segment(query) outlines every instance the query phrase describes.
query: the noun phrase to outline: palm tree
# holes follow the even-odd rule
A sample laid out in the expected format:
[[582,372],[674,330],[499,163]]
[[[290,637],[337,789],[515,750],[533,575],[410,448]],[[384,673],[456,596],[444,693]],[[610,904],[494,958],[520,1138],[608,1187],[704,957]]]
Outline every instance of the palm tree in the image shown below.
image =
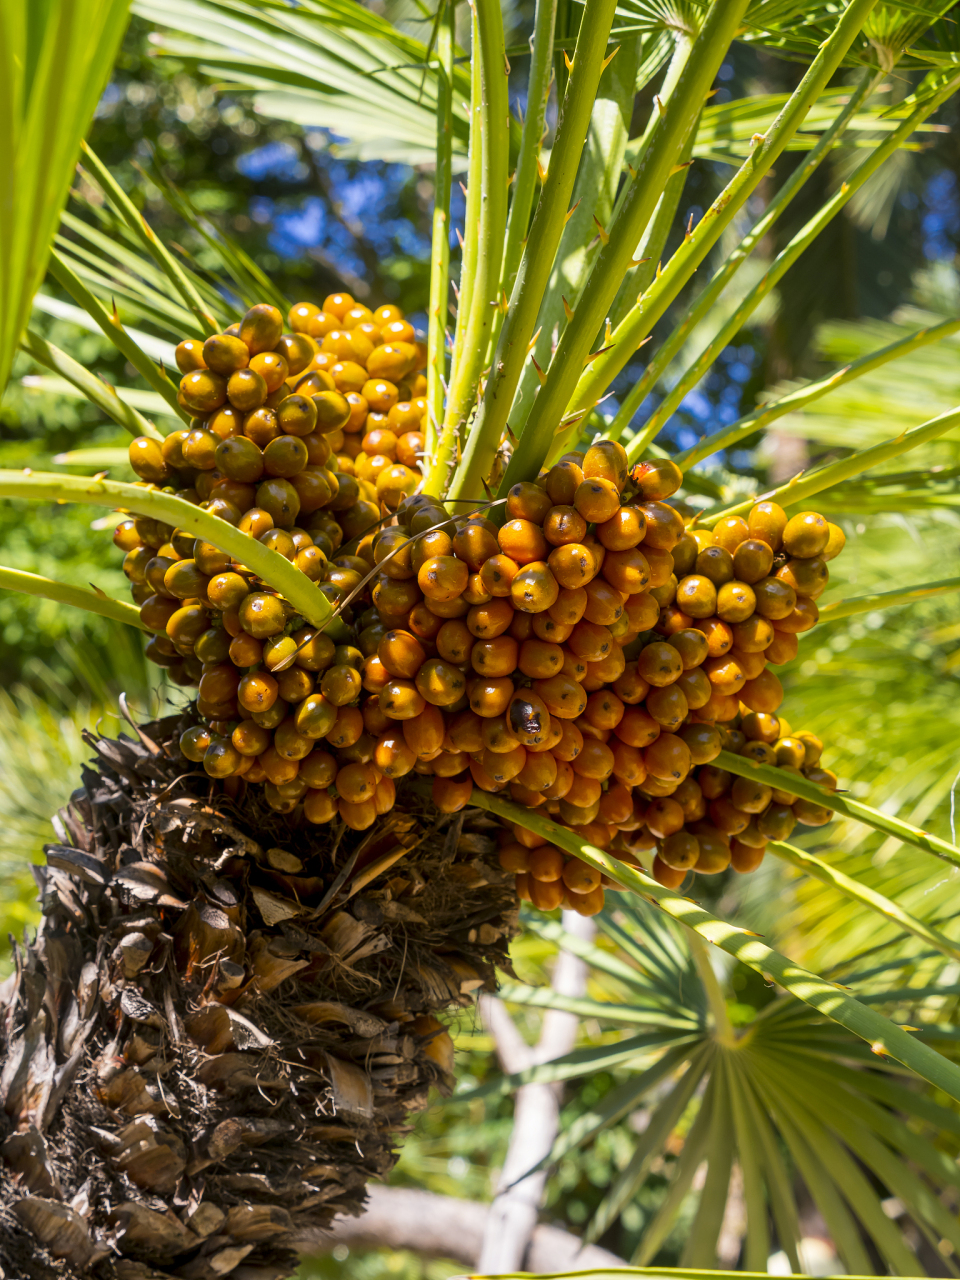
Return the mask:
[[[742,1175],[749,1263],[765,1261],[768,1198],[781,1245],[794,1262],[797,1232],[776,1135],[787,1145],[851,1267],[865,1264],[858,1222],[895,1270],[916,1266],[898,1232],[881,1222],[853,1156],[894,1189],[921,1229],[953,1245],[954,1226],[895,1148],[936,1179],[944,1164],[895,1114],[945,1118],[946,1109],[843,1064],[888,1061],[960,1102],[960,1073],[951,1059],[855,994],[858,984],[800,967],[762,939],[537,811],[475,787],[467,823],[435,814],[415,787],[383,831],[325,840],[258,805],[257,794],[187,779],[175,741],[186,718],[137,729],[137,739],[97,740],[98,764],[62,818],[45,877],[44,923],[5,994],[3,1105],[11,1129],[3,1154],[17,1175],[4,1190],[15,1266],[32,1275],[52,1274],[50,1259],[120,1277],[233,1275],[257,1280],[288,1275],[305,1234],[361,1202],[364,1180],[392,1165],[391,1131],[450,1070],[449,1043],[432,1014],[491,982],[511,928],[512,885],[482,860],[499,822],[527,830],[648,903],[617,939],[641,966],[621,972],[627,1009],[592,1012],[657,1028],[630,1050],[659,1051],[633,1094],[672,1075],[653,1131],[598,1214],[595,1233],[621,1209],[701,1084],[704,1097],[668,1197],[637,1254],[652,1257],[705,1151],[708,1167],[689,1264],[712,1264],[736,1150]],[[357,152],[434,158],[435,179],[422,492],[455,512],[499,503],[581,441],[625,441],[625,462],[678,478],[680,510],[703,531],[748,512],[756,499],[749,477],[700,464],[879,369],[957,332],[955,317],[899,335],[827,375],[788,389],[677,453],[656,442],[672,415],[808,247],[960,88],[948,7],[855,0],[842,10],[729,0],[679,7],[586,0],[579,25],[571,5],[538,4],[529,50],[506,48],[501,7],[477,0],[467,56],[457,44],[453,5],[441,5],[423,42],[364,9],[309,0],[295,6],[227,0],[137,0],[137,12],[190,32],[170,50],[264,96],[260,105],[346,133]],[[153,393],[136,405],[30,329],[21,347],[150,448],[188,416],[167,373],[173,339],[204,340],[259,301],[287,309],[262,271],[171,190],[169,196],[204,247],[203,266],[159,242],[130,198],[87,146],[82,163],[99,200],[62,222],[49,273],[80,319],[106,334]],[[347,643],[343,611],[280,553],[196,505],[155,486],[35,471],[0,474],[3,497],[118,507],[211,544],[278,594],[304,623]],[[888,471],[895,459],[949,437],[960,416],[950,407],[916,426],[861,441],[840,433],[822,464],[766,495],[792,509],[816,496],[835,510],[890,510],[931,495],[926,453],[919,474]],[[714,765],[956,865],[960,848],[908,820],[802,776],[722,749]],[[805,849],[772,840],[767,849],[951,960],[957,944],[879,885],[842,873]],[[791,94],[710,105],[712,83],[737,42],[797,61],[804,73]],[[853,142],[848,174],[744,291],[739,274],[821,164]],[[737,1035],[702,943],[709,942],[786,994]],[[135,607],[6,568],[2,584],[150,629]],[[721,155],[734,171],[698,223],[675,225],[691,164]],[[466,175],[465,229],[451,353],[446,350],[452,174]],[[824,618],[868,614],[960,586],[956,579],[849,598],[823,609]],[[400,893],[423,894],[420,910],[388,897],[349,899],[403,857]],[[789,148],[806,152],[748,229],[739,221]],[[508,114],[509,60],[529,57],[524,124]],[[103,1157],[90,1179],[70,1135],[93,1124]],[[17,253],[17,306],[31,293],[43,255]],[[637,939],[669,956],[659,980],[644,979]],[[803,1052],[803,1081],[823,1113],[815,1117],[784,1071]],[[549,156],[541,148],[553,79],[561,106]],[[631,139],[635,95],[656,86],[648,119]],[[425,927],[415,974],[407,963],[407,924]],[[895,67],[913,91],[890,103],[882,84]],[[693,964],[700,987],[677,998],[675,978]],[[35,201],[17,215],[45,243]],[[390,999],[357,994],[390,973]],[[710,258],[713,274],[695,290],[695,272]],[[601,412],[609,388],[617,389],[617,413]],[[653,337],[645,367],[633,357]]]

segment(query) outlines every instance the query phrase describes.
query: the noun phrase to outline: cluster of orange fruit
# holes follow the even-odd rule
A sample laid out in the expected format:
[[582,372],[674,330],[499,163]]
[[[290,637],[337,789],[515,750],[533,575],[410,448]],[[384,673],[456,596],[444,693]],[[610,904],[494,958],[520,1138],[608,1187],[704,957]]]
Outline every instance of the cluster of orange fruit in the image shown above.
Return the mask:
[[[395,780],[413,772],[432,776],[432,797],[439,810],[453,813],[468,803],[474,786],[544,811],[595,844],[628,856],[656,846],[655,874],[667,884],[686,869],[713,872],[730,863],[742,871],[774,822],[738,782],[727,799],[709,766],[723,745],[784,753],[790,767],[812,767],[774,716],[783,694],[768,666],[795,656],[798,634],[814,624],[829,560],[843,548],[842,532],[812,511],[791,518],[772,502],[700,531],[666,502],[683,480],[673,462],[651,460],[629,471],[622,445],[601,441],[511,489],[504,503],[452,516],[438,500],[416,492],[423,446],[425,350],[396,306],[370,311],[345,294],[291,308],[287,335],[277,308],[261,303],[223,334],[179,345],[180,401],[195,419],[160,443],[143,436],[130,445],[130,461],[144,485],[167,489],[228,521],[286,557],[344,611],[357,643],[339,645],[303,623],[284,599],[231,557],[175,528],[141,517],[122,520],[114,534],[144,622],[155,632],[147,651],[181,685],[197,685],[199,722],[181,737],[181,752],[231,789],[257,782],[273,809],[365,829],[395,803]],[[587,865],[542,852],[531,860],[515,851],[503,853],[522,894],[544,908],[557,897],[589,915],[603,904],[603,884]]]
[[[787,840],[797,822],[811,826],[823,825],[832,818],[832,810],[755,780],[739,777],[706,762],[697,766],[665,795],[658,786],[644,784],[633,791],[631,812],[623,819],[609,802],[594,821],[577,829],[581,836],[597,847],[610,849],[621,862],[641,866],[640,854],[653,854],[652,875],[663,885],[677,890],[690,872],[715,875],[730,867],[742,874],[755,871],[763,860],[765,847],[772,840]],[[517,825],[500,840],[499,861],[503,869],[514,873],[519,897],[545,911],[563,906],[589,915],[603,906],[605,888],[615,887],[614,882],[581,860],[563,854],[542,837]],[[746,712],[718,731],[713,759],[722,748],[760,763],[776,765],[834,792],[837,775],[818,766],[824,745],[812,732],[793,733],[785,720],[764,712]]]
[[[279,310],[260,303],[222,334],[180,343],[175,356],[182,375],[178,400],[194,420],[160,442],[141,436],[130,445],[130,463],[144,486],[164,489],[226,520],[290,560],[336,604],[346,599],[372,568],[372,541],[382,521],[421,480],[416,462],[423,443],[425,349],[397,306],[369,310],[345,293],[327,297],[323,309],[305,302],[291,308],[287,334]],[[394,783],[372,767],[370,709],[358,709],[363,655],[353,645],[339,645],[305,628],[284,599],[216,547],[156,520],[138,516],[120,521],[114,533],[141,617],[154,633],[146,653],[183,686],[198,686],[197,709],[203,721],[185,733],[180,749],[213,777],[263,783],[269,804],[288,812],[302,801],[309,821],[327,822],[338,814],[360,829],[393,806]]]
[[[568,454],[535,481],[511,488],[501,528],[480,513],[453,519],[429,496],[410,497],[373,544],[381,575],[372,596],[386,630],[372,652],[377,627],[358,641],[371,651],[364,666],[364,687],[378,695],[378,709],[400,724],[377,740],[376,765],[394,777],[412,770],[434,774],[433,799],[440,810],[454,811],[468,802],[474,786],[548,813],[591,844],[627,855],[656,848],[654,875],[671,885],[688,870],[754,869],[759,859],[743,852],[767,843],[748,816],[707,808],[700,773],[724,748],[738,750],[762,726],[764,755],[782,734],[775,715],[783,690],[766,662],[782,663],[796,653],[796,636],[816,622],[815,601],[827,580],[826,561],[842,548],[843,534],[814,512],[789,519],[774,503],[757,503],[746,519],[723,519],[713,531],[686,532],[680,514],[664,501],[681,485],[680,471],[668,461],[645,463],[628,475],[624,449],[601,441],[582,454]],[[602,907],[604,885],[597,871],[526,833],[501,852],[501,866],[518,874],[518,892],[545,910],[564,904],[587,915]],[[775,748],[794,767],[789,739]],[[821,819],[812,807],[796,811],[801,820]],[[793,805],[760,791],[765,804]]]

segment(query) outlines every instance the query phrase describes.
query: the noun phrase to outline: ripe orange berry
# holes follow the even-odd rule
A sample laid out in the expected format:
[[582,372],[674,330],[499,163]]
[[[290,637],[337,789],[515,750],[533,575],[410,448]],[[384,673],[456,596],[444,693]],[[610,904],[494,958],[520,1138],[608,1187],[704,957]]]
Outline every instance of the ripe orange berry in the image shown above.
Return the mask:
[[434,706],[448,706],[459,700],[463,695],[466,687],[464,676],[456,666],[438,657],[427,660],[420,668],[415,677],[416,687],[427,702]]
[[524,766],[517,776],[516,781],[523,786],[536,793],[546,793],[556,781],[558,769],[557,761],[549,751],[533,753],[528,750]]
[[471,571],[479,571],[486,560],[499,555],[499,544],[496,536],[484,525],[477,522],[470,521],[460,527],[452,540],[452,552],[466,564]]
[[484,561],[479,571],[482,584],[487,592],[493,597],[506,597],[510,595],[512,583],[520,567],[519,563],[507,555],[497,553]]
[[662,732],[659,737],[644,750],[644,763],[648,773],[665,781],[681,781],[689,773],[692,763],[689,749],[684,741],[674,733]]
[[701,632],[706,638],[709,657],[717,657],[728,653],[733,646],[733,636],[731,628],[725,623],[715,618],[699,619],[695,629]]
[[624,604],[624,613],[629,623],[630,631],[637,633],[653,629],[658,620],[660,609],[657,601],[647,590],[631,596]]
[[605,743],[593,738],[585,738],[582,750],[572,763],[573,772],[580,777],[594,779],[601,782],[612,776],[614,765],[613,750]]
[[708,658],[703,665],[702,670],[707,677],[714,691],[722,695],[730,695],[739,692],[747,680],[746,674],[738,662],[733,657],[731,653],[722,657],[714,658]]
[[569,649],[575,656],[588,662],[597,661],[605,657],[612,651],[614,640],[608,628],[584,619],[575,625],[568,638],[567,643]]
[[718,522],[713,530],[715,544],[733,555],[742,542],[746,541],[751,535],[749,527],[743,519],[734,516],[732,517],[725,517]]
[[426,659],[426,652],[418,639],[407,630],[393,629],[384,634],[378,644],[377,655],[383,666],[391,676],[409,680],[413,679]]
[[764,652],[767,661],[778,665],[791,660],[796,657],[798,650],[798,642],[796,633],[787,633],[775,630],[774,639]]
[[469,804],[473,789],[471,774],[467,773],[452,777],[435,777],[432,784],[431,795],[435,807],[442,813],[456,813]]
[[468,583],[462,597],[470,607],[480,604],[486,603],[493,598],[485,587],[480,572],[469,574]]
[[588,699],[584,713],[585,720],[598,729],[614,729],[623,718],[625,710],[624,704],[616,694],[608,690],[602,690],[591,694]]
[[564,460],[552,467],[543,480],[549,497],[554,504],[568,506],[573,505],[576,492],[584,478],[582,470],[578,464],[572,461]]
[[630,706],[625,709],[624,715],[618,725],[614,727],[614,733],[623,742],[632,747],[639,748],[646,748],[660,736],[661,726],[642,706]]
[[240,678],[237,690],[237,700],[242,708],[252,713],[266,711],[276,702],[278,695],[278,683],[272,676],[263,672],[252,672]]
[[673,573],[673,559],[669,551],[659,549],[644,542],[642,549],[650,570],[650,579],[648,589],[652,591],[669,583]]
[[613,483],[619,492],[626,484],[628,461],[626,451],[618,442],[604,440],[591,445],[584,456],[583,471],[585,478],[604,478]]
[[768,576],[754,585],[753,589],[756,599],[756,612],[771,621],[776,621],[787,617],[796,606],[797,596],[792,587],[776,578]]
[[492,599],[489,603],[471,607],[466,616],[466,624],[471,634],[481,639],[491,639],[503,634],[510,628],[515,616],[512,604],[505,599]]
[[683,481],[683,474],[678,466],[669,459],[653,459],[645,462],[633,471],[633,478],[645,498],[649,500],[663,499],[671,495],[679,489]]
[[650,569],[646,558],[638,546],[632,549],[616,550],[608,550],[604,558],[601,572],[606,581],[619,590],[631,594],[638,594],[650,583]]
[[541,526],[552,505],[551,501],[544,489],[529,482],[519,482],[508,491],[506,506],[508,515],[514,520],[519,519],[533,522]]
[[425,700],[411,679],[393,678],[386,684],[379,694],[379,707],[389,719],[404,721],[420,714],[426,705]]
[[458,619],[453,619],[444,623],[436,639],[437,650],[440,657],[457,665],[462,665],[470,660],[474,639],[466,623]]
[[613,690],[622,703],[630,705],[635,705],[641,702],[646,696],[651,686],[639,673],[635,661],[625,665],[624,672],[618,677],[613,686]]
[[518,777],[525,765],[527,757],[525,748],[519,744],[507,751],[494,752],[486,747],[481,754],[481,764],[484,770],[495,783],[505,784]]
[[620,497],[619,490],[614,482],[609,479],[601,477],[592,477],[583,481],[578,487],[573,497],[573,505],[588,523],[602,523],[613,518],[620,508]]
[[543,701],[549,713],[563,719],[574,719],[584,712],[588,696],[576,681],[561,673],[545,680],[539,680],[534,683],[533,689]]
[[765,670],[757,677],[746,682],[740,692],[740,700],[753,711],[773,713],[781,705],[783,698],[783,689],[777,676],[771,671]]
[[704,575],[691,575],[684,578],[678,583],[676,595],[677,606],[689,617],[695,619],[704,619],[714,617],[717,605],[717,592],[715,584]]
[[675,890],[679,889],[686,878],[687,871],[669,866],[658,854],[654,859],[652,870],[653,878],[664,887]]
[[542,613],[549,609],[557,600],[560,588],[546,561],[535,562],[524,565],[515,576],[511,584],[511,600],[515,608],[527,613]]
[[776,503],[764,501],[755,505],[748,514],[747,523],[750,537],[767,543],[775,553],[779,551],[782,543],[782,536],[787,523],[787,515]]
[[624,552],[637,547],[644,539],[646,528],[646,517],[640,508],[633,506],[623,506],[609,520],[597,526],[596,535],[600,543],[610,551]]
[[655,641],[645,646],[637,660],[637,673],[650,684],[660,687],[673,683],[678,679],[683,669],[683,664],[678,650],[670,644],[660,641]]
[[488,718],[504,714],[514,693],[513,681],[506,677],[500,678],[478,678],[468,684],[468,695],[470,707],[479,717]]
[[428,600],[444,602],[456,599],[461,595],[467,584],[469,573],[467,565],[453,556],[441,555],[427,560],[420,566],[417,577],[418,586]]
[[372,826],[377,816],[377,808],[373,800],[368,800],[362,803],[354,804],[342,799],[338,803],[338,813],[344,824],[354,830],[365,830]]
[[599,562],[590,547],[582,543],[571,543],[553,548],[547,559],[548,567],[561,588],[574,589],[583,587],[595,578],[599,569]]
[[805,597],[799,597],[793,610],[785,617],[776,620],[774,624],[775,633],[792,634],[798,634],[810,630],[817,622],[819,618],[819,611],[815,602]]
[[573,626],[582,619],[588,602],[588,597],[584,588],[560,588],[556,602],[550,606],[548,611],[552,620],[559,624]]
[[473,645],[470,658],[473,669],[482,676],[493,677],[507,676],[517,669],[518,647],[516,640],[511,636],[504,634],[488,640],[477,640]]
[[518,668],[522,673],[532,679],[546,679],[562,670],[564,662],[564,652],[559,644],[541,640],[536,637],[531,637],[523,642],[519,650],[518,660],[512,669]]
[[564,865],[561,878],[567,889],[579,895],[587,895],[600,886],[601,873],[578,858],[571,858]]
[[587,522],[574,507],[566,505],[552,506],[543,522],[543,532],[547,542],[554,546],[559,546],[582,541],[587,532]]
[[374,753],[374,762],[378,770],[387,777],[394,778],[404,776],[413,769],[417,758],[415,753],[408,745],[402,733],[388,730],[378,737]]
[[445,731],[444,717],[438,707],[426,703],[422,711],[416,716],[403,721],[402,729],[404,738],[407,744],[419,759],[429,759],[442,750]]
[[549,549],[548,545],[539,526],[528,519],[514,519],[507,522],[499,532],[498,541],[501,551],[519,566],[521,566],[546,559]]
[[610,626],[624,615],[623,597],[617,589],[601,578],[596,578],[583,586],[588,600],[583,614],[586,621],[599,625]]

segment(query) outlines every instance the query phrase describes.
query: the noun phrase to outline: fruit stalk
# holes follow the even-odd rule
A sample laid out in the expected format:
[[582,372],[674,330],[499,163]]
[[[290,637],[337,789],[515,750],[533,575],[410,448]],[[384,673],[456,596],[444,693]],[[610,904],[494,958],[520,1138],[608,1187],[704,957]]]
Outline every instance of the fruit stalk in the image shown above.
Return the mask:
[[101,592],[54,581],[42,576],[0,565],[0,588],[51,600],[85,610],[146,631],[150,630],[140,618],[139,610],[133,605],[109,597]]
[[446,365],[446,340],[449,296],[450,223],[449,219],[452,172],[453,69],[455,4],[450,0],[439,21],[437,35],[437,128],[432,231],[428,335],[427,398],[428,410],[424,426],[424,456],[431,460],[436,453],[439,427],[444,415],[444,388]]
[[616,375],[621,371],[655,323],[686,284],[792,138],[843,59],[877,0],[851,0],[841,19],[767,133],[758,139],[755,148],[691,233],[677,249],[660,275],[615,329],[611,339],[611,349],[592,362],[569,397],[569,412],[593,405]]
[[617,0],[587,0],[572,68],[563,99],[555,143],[550,155],[550,165],[520,264],[481,405],[467,437],[462,466],[457,469],[449,489],[450,498],[480,498],[507,423],[507,417],[523,369],[568,213],[598,84],[602,73],[608,36]]
[[562,335],[556,353],[500,487],[500,497],[518,480],[534,478],[547,456],[557,428],[621,282],[633,258],[637,246],[699,113],[709,88],[735,34],[747,6],[745,0],[714,0],[666,111],[658,121],[618,217],[590,275],[575,314]]

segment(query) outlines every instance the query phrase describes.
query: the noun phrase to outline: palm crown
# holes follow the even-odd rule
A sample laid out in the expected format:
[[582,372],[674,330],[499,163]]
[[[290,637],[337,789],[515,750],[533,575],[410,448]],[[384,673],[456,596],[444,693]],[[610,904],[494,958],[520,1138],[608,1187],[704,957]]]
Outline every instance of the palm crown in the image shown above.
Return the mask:
[[[454,5],[442,4],[421,41],[360,6],[307,0],[297,6],[236,0],[135,0],[134,11],[168,29],[160,49],[229,85],[255,92],[259,111],[341,134],[345,153],[432,165],[434,176],[423,491],[463,511],[495,502],[582,442],[620,440],[630,463],[669,456],[685,475],[678,498],[701,529],[748,510],[756,497],[724,463],[724,452],[778,423],[830,448],[831,459],[764,495],[796,510],[814,496],[836,518],[935,507],[945,491],[930,466],[960,421],[943,342],[960,329],[958,318],[905,313],[889,326],[839,328],[826,341],[839,366],[821,378],[777,388],[754,409],[678,452],[665,447],[670,417],[833,218],[877,188],[878,175],[916,142],[960,86],[954,25],[942,17],[949,6],[852,0],[846,7],[724,0],[698,4],[539,1],[528,47],[505,48],[501,6],[481,0],[471,10],[468,54],[458,43]],[[736,1151],[747,1209],[746,1266],[762,1270],[768,1251],[767,1207],[794,1266],[798,1224],[779,1149],[782,1142],[808,1185],[850,1271],[869,1271],[858,1222],[892,1270],[917,1266],[852,1157],[895,1192],[927,1235],[960,1249],[960,1233],[927,1186],[956,1185],[955,1171],[917,1127],[957,1128],[952,1113],[905,1085],[902,1067],[960,1102],[960,1073],[952,1061],[875,1006],[897,1010],[903,964],[922,982],[915,999],[937,996],[936,966],[959,949],[919,905],[915,884],[889,884],[881,861],[852,858],[846,872],[783,841],[769,849],[842,897],[860,924],[877,916],[915,944],[907,959],[821,977],[784,958],[749,930],[733,925],[536,814],[477,790],[473,803],[542,835],[638,894],[644,902],[603,925],[635,967],[590,950],[613,989],[573,1010],[636,1031],[635,1039],[539,1070],[542,1080],[631,1059],[642,1067],[559,1141],[557,1159],[654,1093],[649,1126],[589,1229],[596,1238],[634,1195],[667,1138],[700,1098],[666,1199],[634,1259],[648,1262],[669,1229],[702,1159],[709,1164],[684,1265],[713,1265]],[[133,435],[158,439],[186,417],[169,376],[173,340],[216,333],[258,299],[288,308],[261,269],[168,187],[165,194],[217,262],[216,277],[161,244],[110,172],[87,147],[80,163],[104,201],[64,215],[48,269],[82,323],[106,333],[152,391],[114,390],[28,327],[20,347]],[[717,764],[830,808],[851,832],[862,827],[960,866],[960,849],[912,821],[724,752]],[[188,519],[177,499],[119,481],[36,472],[0,474],[0,494],[115,507],[179,524]],[[316,627],[336,625],[329,600],[280,556],[195,508],[188,515],[196,534],[246,562]],[[850,417],[858,392],[895,363],[942,374],[939,411],[924,422],[908,402],[894,426]],[[760,46],[804,69],[791,94],[711,104],[715,77],[736,42]],[[788,992],[741,1032],[732,1027],[702,939]],[[755,253],[817,171],[844,147],[845,179],[759,273]],[[97,593],[2,569],[0,585],[64,601],[140,627],[137,610]],[[836,600],[821,610],[823,618],[868,614],[960,587],[957,578]],[[727,165],[728,181],[698,221],[677,225],[690,166],[705,158]],[[456,307],[451,307],[451,184],[462,178],[466,199]],[[39,241],[8,294],[22,315],[46,261]],[[526,112],[521,123],[509,111],[509,73],[527,58]],[[790,149],[804,156],[769,196],[774,164]],[[631,137],[636,95],[655,88],[649,116]],[[543,148],[551,92],[559,105],[549,153]],[[883,83],[895,70],[910,89],[893,101]],[[68,168],[62,160],[45,198],[55,206]],[[19,328],[5,330],[0,366],[8,368]],[[757,190],[765,191],[763,210],[748,227],[745,215]],[[114,465],[115,454],[89,451],[89,465]],[[13,213],[21,229],[33,215],[27,201]],[[521,1004],[535,998],[517,986],[504,994]],[[872,1049],[885,1070],[864,1072]],[[532,925],[558,942],[556,928]]]

